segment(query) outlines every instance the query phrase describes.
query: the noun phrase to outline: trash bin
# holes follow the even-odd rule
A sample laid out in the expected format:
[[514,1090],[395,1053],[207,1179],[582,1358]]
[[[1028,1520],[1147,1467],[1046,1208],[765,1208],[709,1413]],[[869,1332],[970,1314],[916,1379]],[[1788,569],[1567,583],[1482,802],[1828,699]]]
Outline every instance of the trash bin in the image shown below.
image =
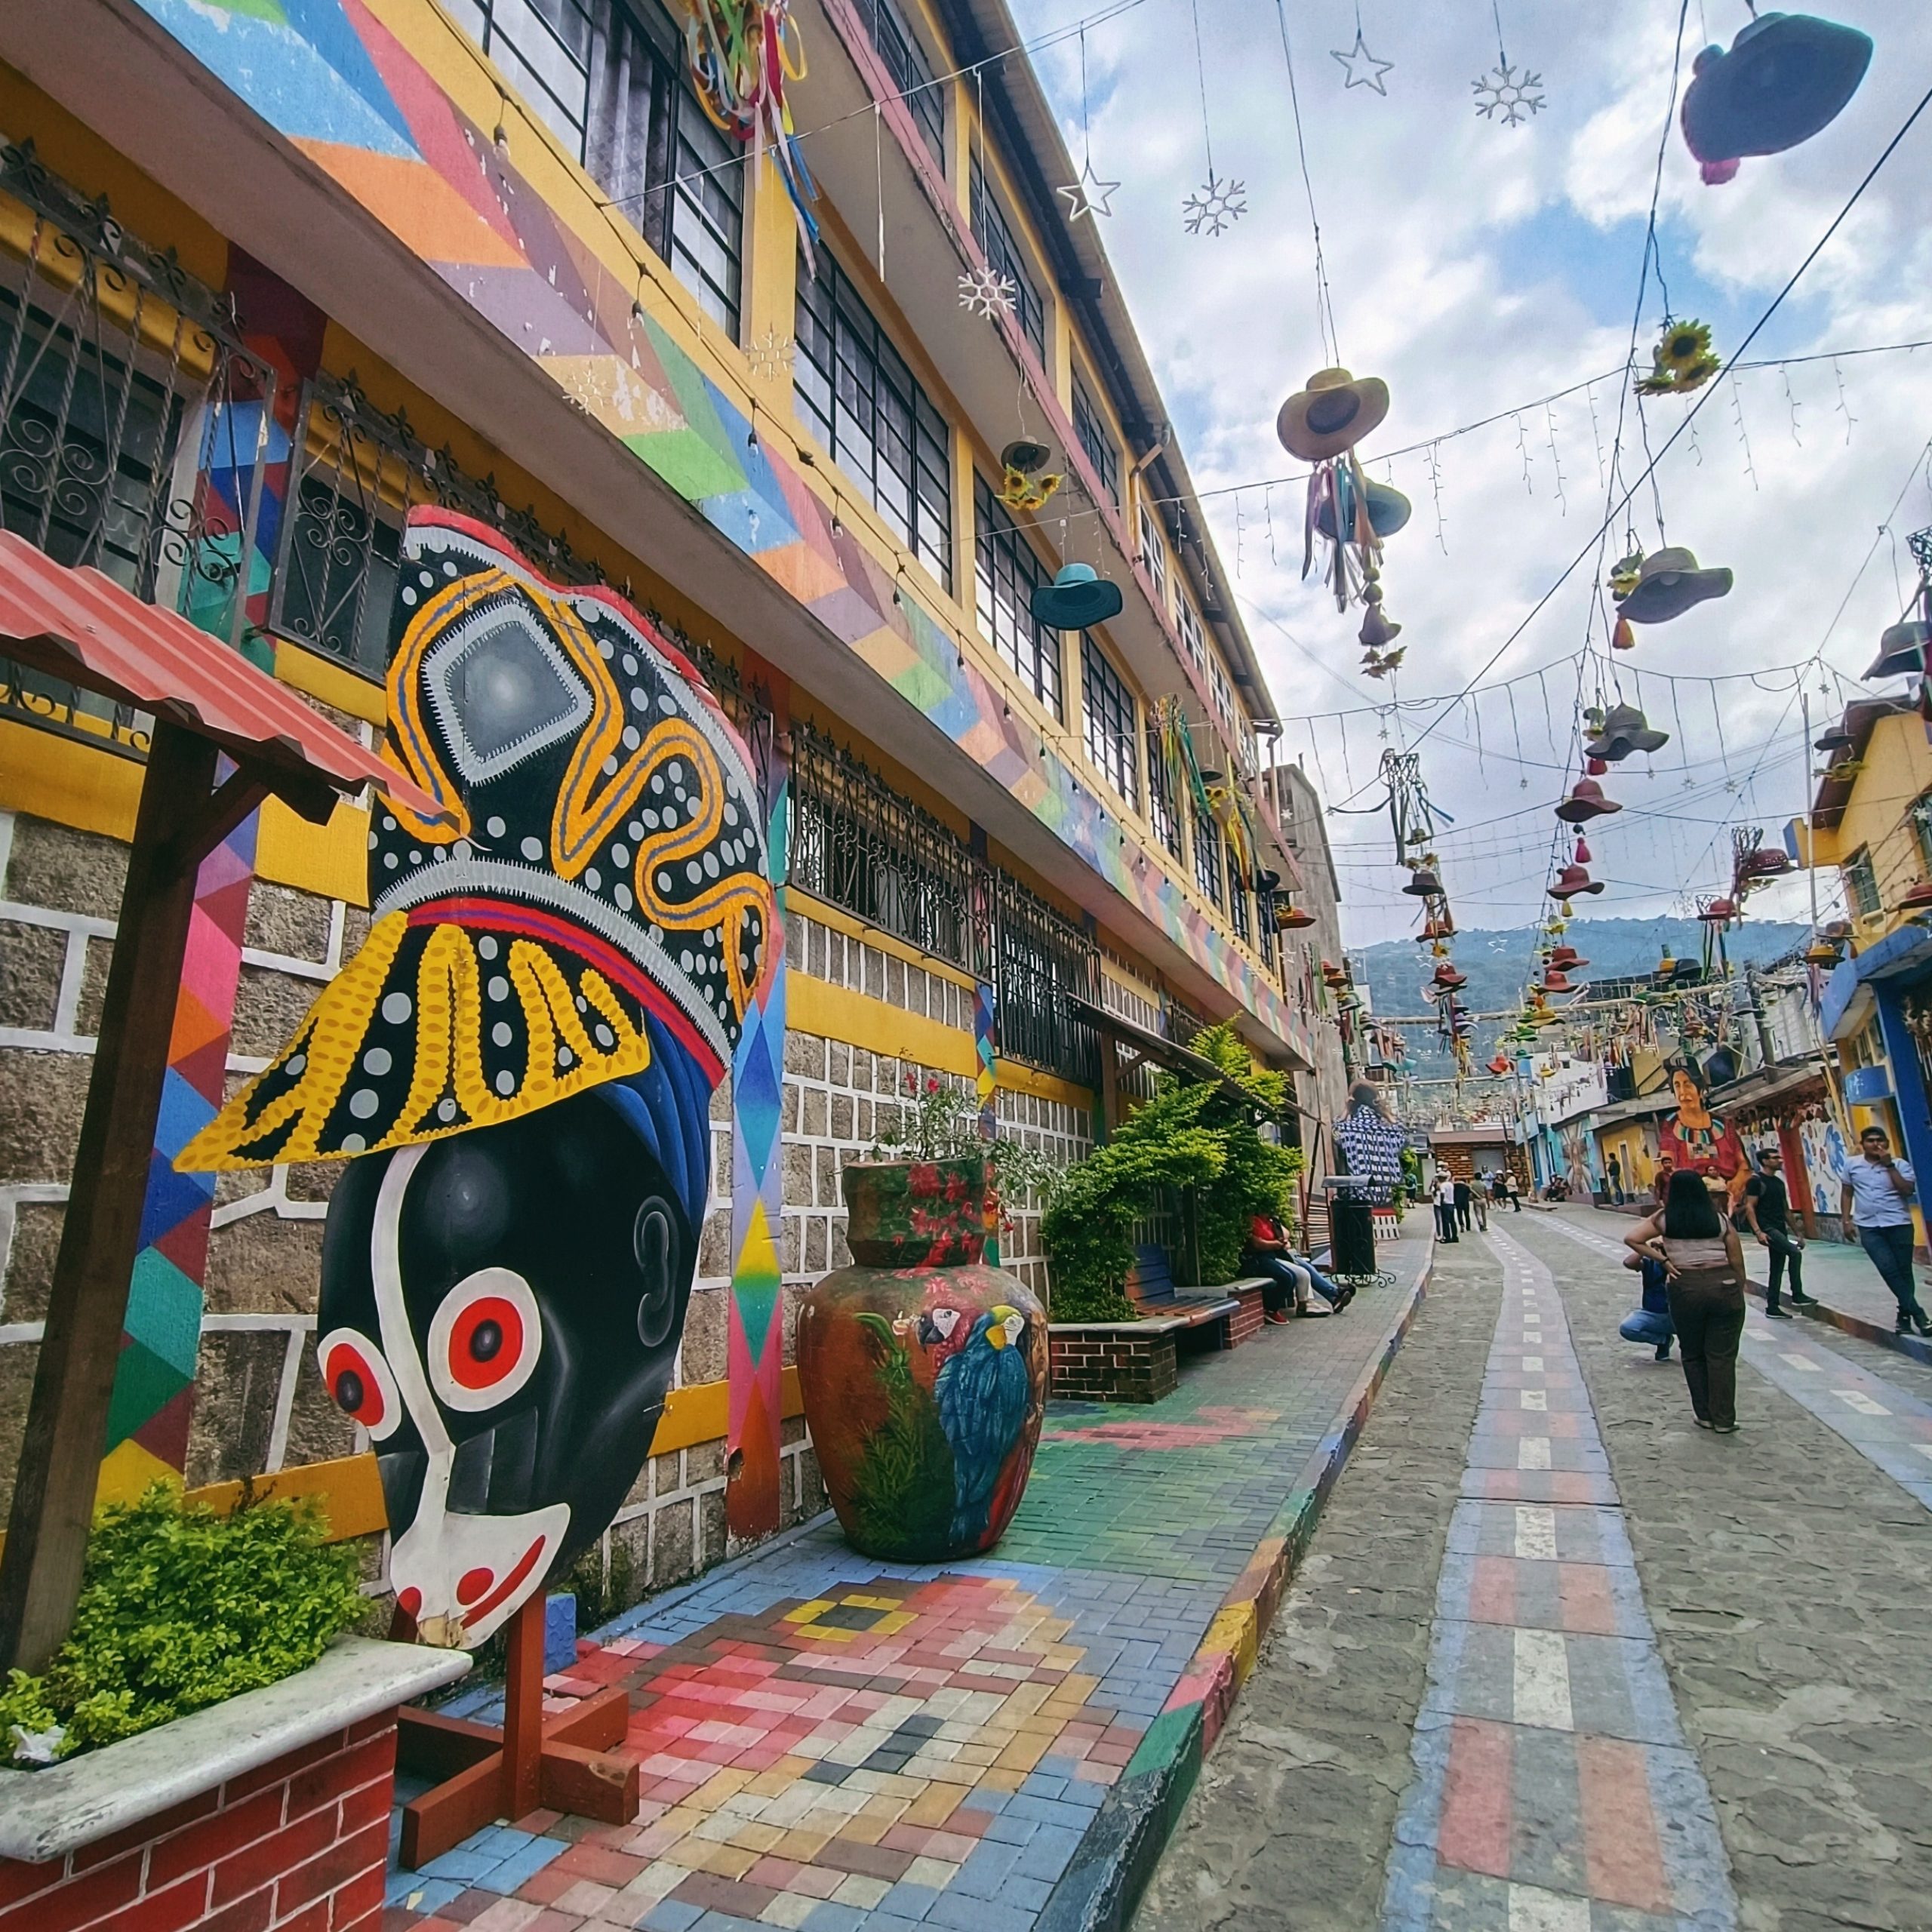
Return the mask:
[[1337,1192],[1331,1198],[1330,1207],[1331,1255],[1329,1272],[1339,1275],[1373,1275],[1377,1270],[1371,1205],[1367,1201],[1350,1194]]

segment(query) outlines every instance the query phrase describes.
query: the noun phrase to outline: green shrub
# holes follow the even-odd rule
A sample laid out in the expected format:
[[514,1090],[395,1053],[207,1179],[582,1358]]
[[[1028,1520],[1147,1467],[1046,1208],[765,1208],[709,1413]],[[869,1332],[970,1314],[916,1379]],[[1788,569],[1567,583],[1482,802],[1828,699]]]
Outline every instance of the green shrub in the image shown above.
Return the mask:
[[325,1527],[314,1509],[272,1500],[245,1506],[224,1517],[157,1484],[133,1504],[105,1509],[92,1529],[74,1629],[41,1677],[14,1670],[0,1696],[0,1755],[29,1756],[22,1737],[60,1730],[45,1747],[60,1756],[114,1741],[288,1676],[314,1663],[330,1640],[359,1621],[365,1611],[352,1549],[324,1543]]

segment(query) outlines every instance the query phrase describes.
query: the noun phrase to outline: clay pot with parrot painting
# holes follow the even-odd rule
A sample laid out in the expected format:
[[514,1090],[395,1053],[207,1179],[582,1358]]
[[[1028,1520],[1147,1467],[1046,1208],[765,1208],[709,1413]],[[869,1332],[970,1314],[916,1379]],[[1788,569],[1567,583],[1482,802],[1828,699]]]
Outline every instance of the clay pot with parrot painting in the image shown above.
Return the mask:
[[807,1421],[830,1500],[848,1537],[860,1552],[879,1559],[927,1563],[990,1549],[1007,1528],[1024,1492],[1043,1420],[1048,1377],[1048,1320],[1040,1303],[1020,1281],[983,1259],[998,1223],[998,1202],[982,1155],[930,1161],[855,1162],[841,1176],[854,1263],[824,1277],[801,1298],[796,1355]]

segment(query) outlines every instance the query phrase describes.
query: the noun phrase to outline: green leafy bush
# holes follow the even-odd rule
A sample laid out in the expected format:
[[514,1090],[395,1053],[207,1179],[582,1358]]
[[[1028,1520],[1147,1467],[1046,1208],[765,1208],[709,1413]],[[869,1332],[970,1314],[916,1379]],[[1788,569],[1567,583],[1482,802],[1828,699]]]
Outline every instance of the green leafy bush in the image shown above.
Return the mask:
[[131,1505],[109,1506],[97,1520],[89,1542],[82,1593],[72,1632],[41,1677],[13,1670],[0,1694],[0,1756],[63,1755],[125,1737],[242,1693],[273,1684],[315,1662],[328,1641],[360,1620],[365,1610],[350,1549],[325,1543],[323,1524],[315,1510],[274,1500],[245,1506],[224,1517],[157,1484]]

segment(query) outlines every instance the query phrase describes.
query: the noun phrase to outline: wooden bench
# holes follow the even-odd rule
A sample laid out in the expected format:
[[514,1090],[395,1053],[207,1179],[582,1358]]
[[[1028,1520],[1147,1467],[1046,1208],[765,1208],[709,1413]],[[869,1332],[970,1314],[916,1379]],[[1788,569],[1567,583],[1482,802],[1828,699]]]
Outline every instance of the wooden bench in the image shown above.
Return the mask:
[[1177,1287],[1164,1249],[1152,1244],[1137,1246],[1127,1283],[1127,1294],[1146,1321],[1158,1321],[1178,1331],[1201,1331],[1198,1346],[1211,1350],[1231,1348],[1247,1336],[1237,1337],[1234,1331],[1241,1310],[1241,1288],[1251,1288],[1258,1300],[1260,1281],[1234,1283],[1219,1290],[1181,1290]]

